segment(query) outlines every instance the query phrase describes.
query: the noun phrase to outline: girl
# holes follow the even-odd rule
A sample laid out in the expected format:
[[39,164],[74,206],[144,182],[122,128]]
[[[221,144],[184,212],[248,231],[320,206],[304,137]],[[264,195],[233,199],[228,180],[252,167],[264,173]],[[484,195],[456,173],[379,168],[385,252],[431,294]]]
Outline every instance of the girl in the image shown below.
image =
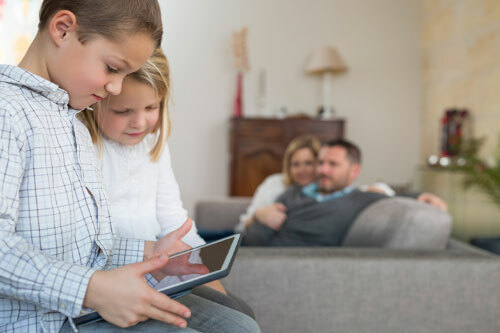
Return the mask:
[[[179,188],[171,167],[170,154],[166,141],[169,135],[170,123],[168,112],[168,103],[170,95],[170,78],[168,61],[159,47],[140,70],[129,75],[125,78],[120,95],[110,96],[94,105],[94,111],[85,110],[82,114],[91,134],[101,165],[103,180],[110,201],[110,212],[113,217],[113,227],[120,236],[139,239],[155,240],[179,228],[188,217],[180,198]],[[233,296],[225,297],[206,288],[199,288],[196,294],[252,315],[247,305]],[[191,247],[196,247],[206,242],[198,235],[194,221],[192,228],[182,240]],[[218,280],[206,285],[226,295],[226,292]],[[160,282],[167,285],[178,282],[178,277],[170,277]]]
[[[187,218],[187,212],[183,209],[178,187],[171,167],[169,150],[166,142],[170,129],[170,122],[167,110],[169,97],[169,67],[165,54],[158,48],[140,70],[129,75],[124,81],[120,95],[108,97],[94,106],[94,112],[86,109],[82,114],[89,129],[101,163],[104,184],[109,197],[111,214],[114,218],[113,226],[118,234],[125,237],[153,240],[178,228]],[[204,244],[194,225],[184,239],[187,244],[193,247]]]

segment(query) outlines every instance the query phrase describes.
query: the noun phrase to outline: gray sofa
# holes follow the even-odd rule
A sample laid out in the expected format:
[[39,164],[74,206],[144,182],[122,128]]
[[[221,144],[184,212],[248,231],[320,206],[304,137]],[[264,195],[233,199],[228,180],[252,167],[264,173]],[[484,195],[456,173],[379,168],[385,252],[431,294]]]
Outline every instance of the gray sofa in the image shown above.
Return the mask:
[[[241,247],[230,274],[222,281],[226,288],[248,302],[255,312],[257,320],[264,332],[436,332],[500,332],[500,261],[498,257],[453,239],[448,239],[450,220],[445,213],[436,220],[440,226],[436,237],[415,237],[419,232],[424,234],[433,231],[428,222],[434,212],[421,210],[416,206],[406,207],[400,202],[395,202],[391,208],[388,201],[383,205],[368,207],[356,220],[346,238],[344,247],[334,248],[273,248]],[[249,198],[220,198],[200,201],[196,207],[195,218],[199,228],[224,229],[233,227],[249,202]],[[398,222],[406,226],[400,228],[393,225]],[[373,229],[370,223],[378,226]]]

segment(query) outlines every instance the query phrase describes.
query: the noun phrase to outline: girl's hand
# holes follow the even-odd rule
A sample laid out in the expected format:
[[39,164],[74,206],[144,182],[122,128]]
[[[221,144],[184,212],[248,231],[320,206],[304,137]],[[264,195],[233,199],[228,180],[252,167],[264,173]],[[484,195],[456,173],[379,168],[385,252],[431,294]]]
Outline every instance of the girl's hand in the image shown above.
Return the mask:
[[[192,226],[192,219],[188,218],[184,224],[179,228],[163,237],[154,244],[149,252],[149,256],[167,255],[169,256],[179,252],[191,249],[192,248],[181,240],[188,233]],[[171,259],[168,265],[165,266],[152,272],[153,277],[158,281],[169,275],[207,274],[209,271],[205,265],[199,264],[193,264],[189,262],[189,254],[185,254]],[[145,257],[147,258],[146,254],[147,250],[145,248]],[[151,248],[151,246],[146,244],[147,247]]]
[[182,238],[191,230],[192,226],[192,219],[188,218],[181,227],[174,231],[166,235],[157,241],[155,243],[152,250],[153,252],[153,256],[164,254],[170,255],[190,249],[191,247],[182,241]]

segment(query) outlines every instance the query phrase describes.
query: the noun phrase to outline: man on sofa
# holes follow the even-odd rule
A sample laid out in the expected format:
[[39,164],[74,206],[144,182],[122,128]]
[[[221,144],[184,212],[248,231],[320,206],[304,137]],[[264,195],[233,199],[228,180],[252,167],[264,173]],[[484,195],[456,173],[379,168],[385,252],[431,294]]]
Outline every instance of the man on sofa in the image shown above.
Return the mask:
[[[317,182],[304,187],[293,186],[283,193],[277,200],[277,204],[283,205],[286,210],[286,219],[282,220],[277,219],[265,221],[256,220],[248,227],[243,241],[243,245],[262,246],[340,246],[344,237],[357,216],[367,207],[377,201],[389,197],[383,194],[374,192],[364,192],[356,189],[353,185],[361,170],[361,152],[355,144],[345,140],[334,140],[322,146],[318,157],[317,172]],[[423,193],[415,197],[418,200],[436,206],[444,210],[447,210],[446,204],[438,197],[429,193]]]

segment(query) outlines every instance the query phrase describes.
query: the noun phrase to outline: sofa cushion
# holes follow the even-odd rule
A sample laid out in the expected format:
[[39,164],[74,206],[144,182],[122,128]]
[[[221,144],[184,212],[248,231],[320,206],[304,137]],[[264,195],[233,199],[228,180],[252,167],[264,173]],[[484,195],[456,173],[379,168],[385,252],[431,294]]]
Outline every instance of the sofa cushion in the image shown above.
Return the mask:
[[251,200],[251,197],[231,197],[229,198],[226,197],[222,198],[213,198],[199,201],[195,207],[195,216],[196,224],[199,229],[222,230],[233,229],[239,221],[239,216],[244,213]]
[[451,232],[452,219],[449,214],[433,206],[419,202],[413,199],[401,197],[393,197],[376,202],[365,209],[356,219],[343,241],[343,246],[354,247],[375,247],[409,249],[444,249]]

